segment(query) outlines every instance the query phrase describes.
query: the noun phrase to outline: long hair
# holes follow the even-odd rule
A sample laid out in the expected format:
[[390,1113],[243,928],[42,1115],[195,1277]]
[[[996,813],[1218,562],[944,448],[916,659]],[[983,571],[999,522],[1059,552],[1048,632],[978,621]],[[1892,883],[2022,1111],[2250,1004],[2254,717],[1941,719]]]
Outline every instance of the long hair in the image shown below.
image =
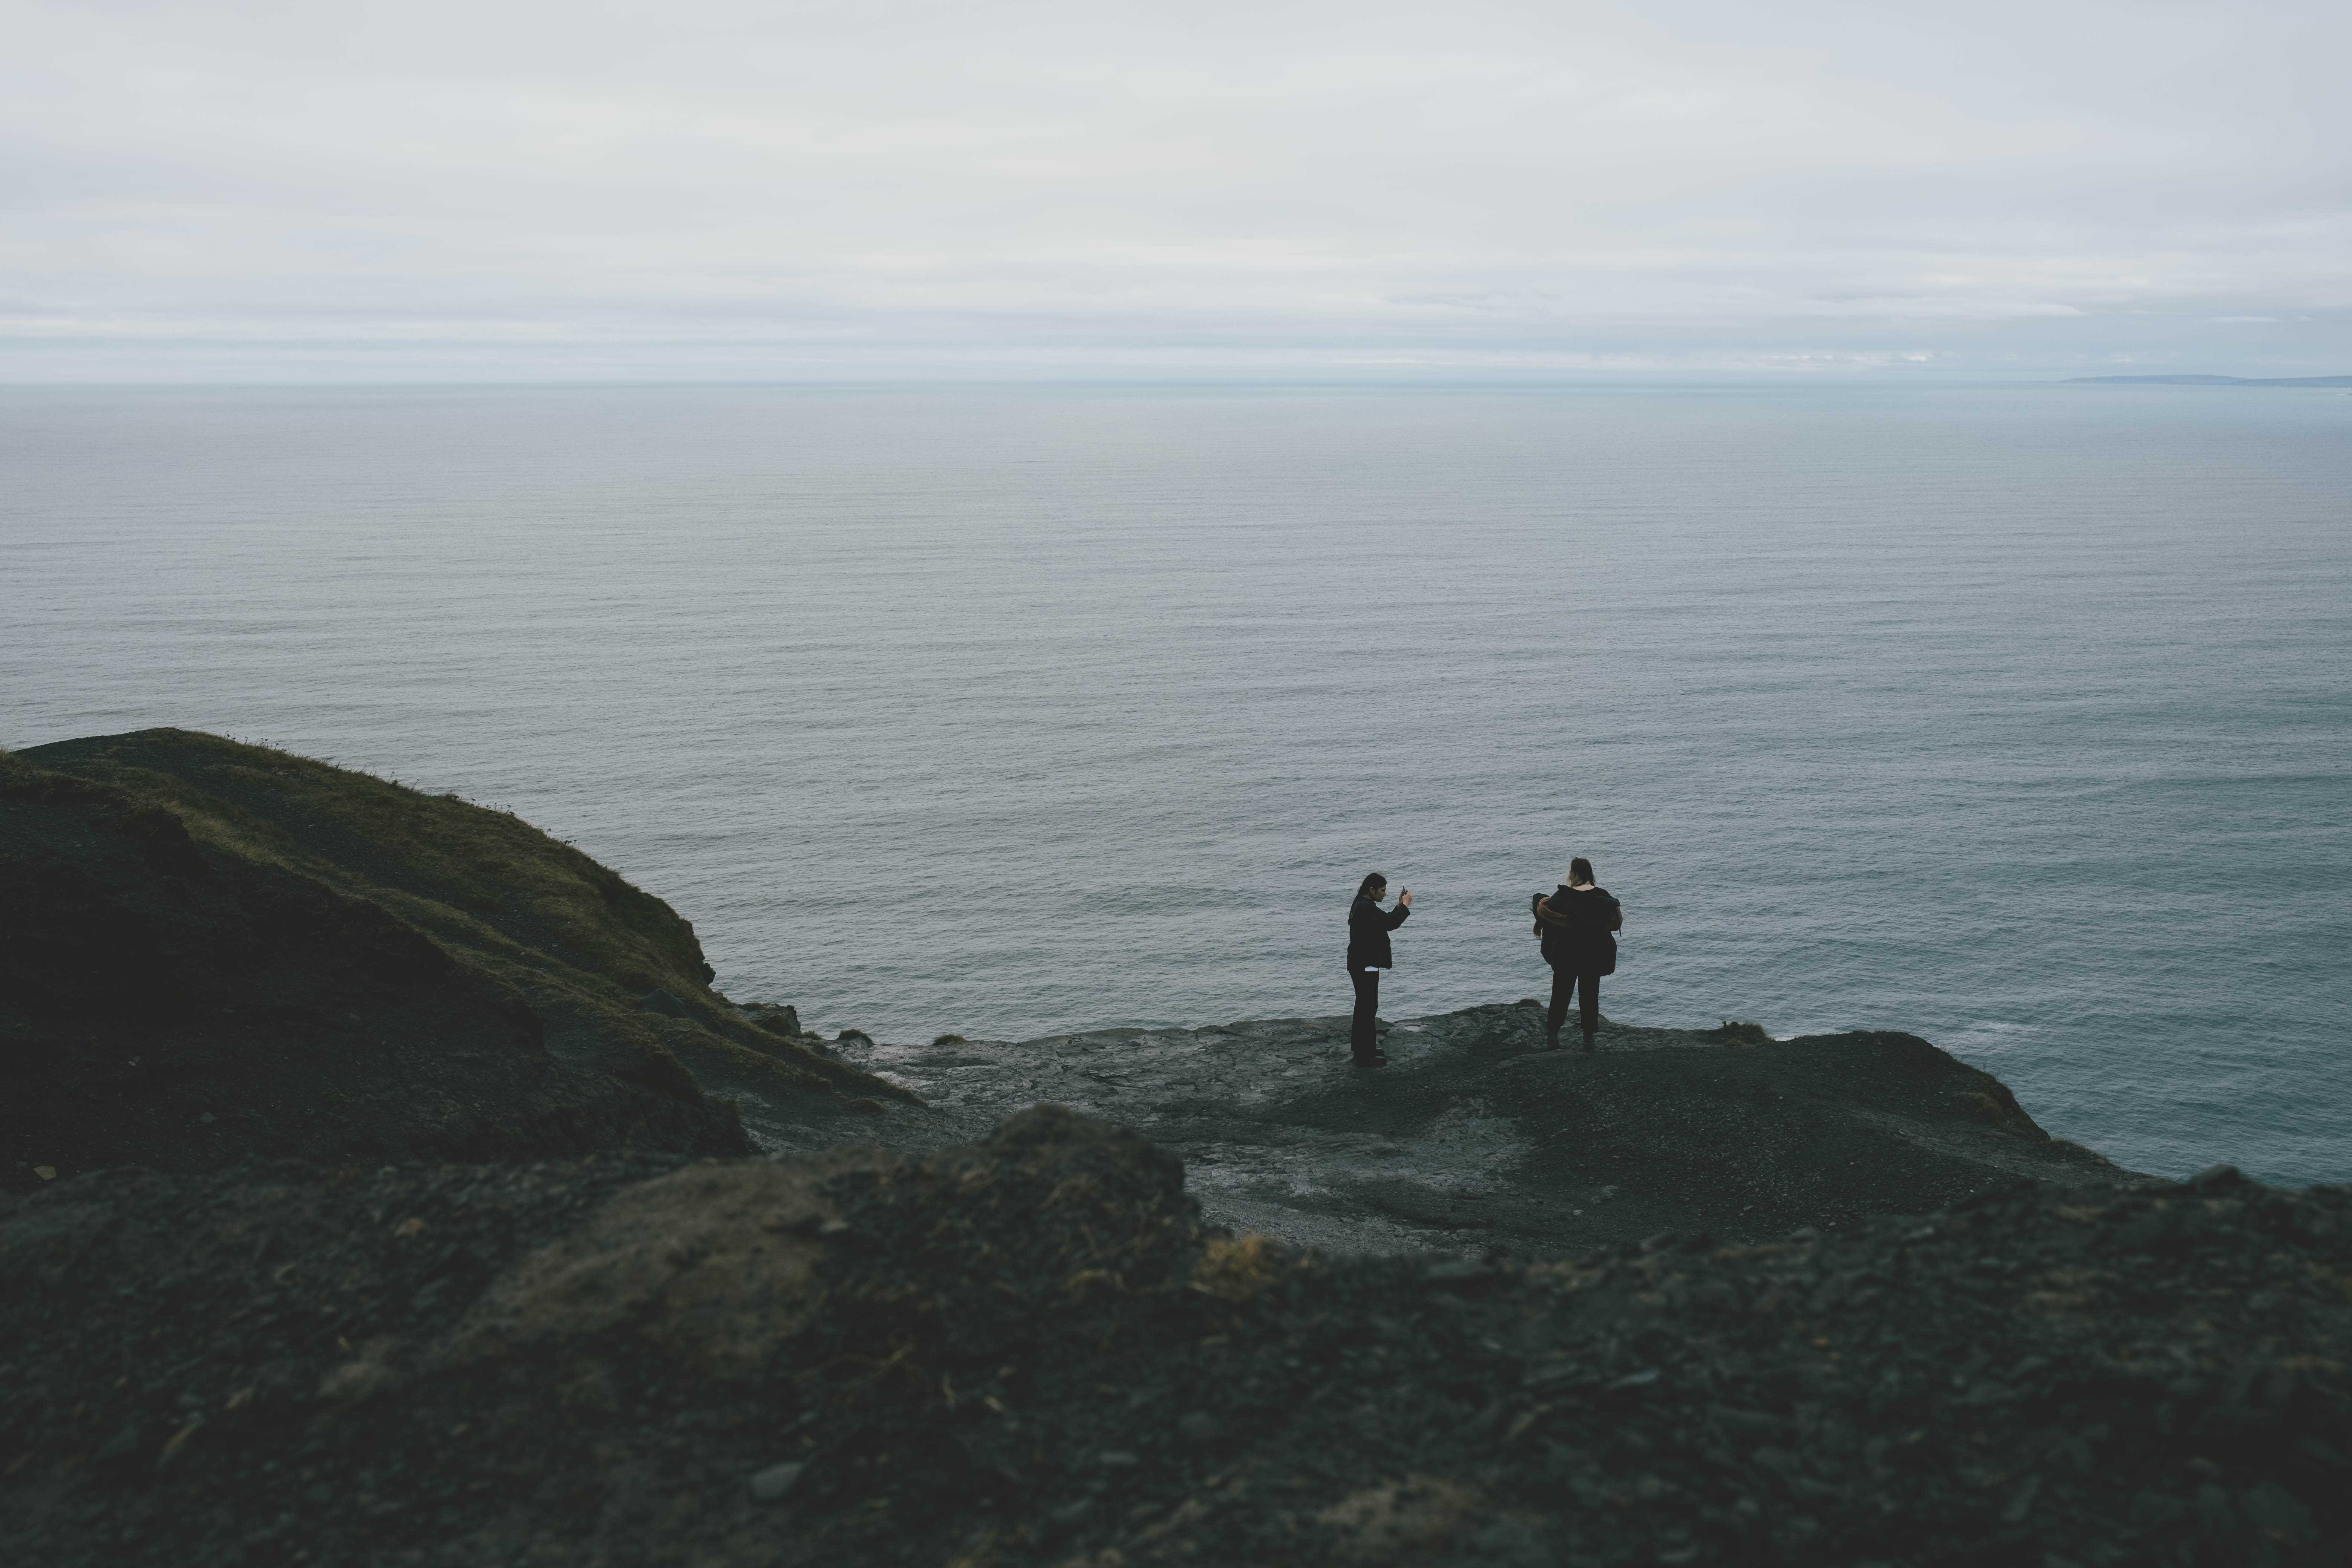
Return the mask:
[[1595,879],[1591,862],[1582,856],[1572,858],[1568,879],[1570,886],[1593,882]]
[[1381,873],[1374,872],[1365,877],[1360,886],[1357,898],[1372,898],[1376,892],[1385,889],[1387,879]]

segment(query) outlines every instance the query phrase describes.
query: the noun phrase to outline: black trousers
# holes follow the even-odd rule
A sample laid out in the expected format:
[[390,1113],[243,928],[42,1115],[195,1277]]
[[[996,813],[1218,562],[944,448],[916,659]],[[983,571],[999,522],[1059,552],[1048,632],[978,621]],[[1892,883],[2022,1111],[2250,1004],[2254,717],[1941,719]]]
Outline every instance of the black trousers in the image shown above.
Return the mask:
[[1598,1021],[1598,990],[1600,976],[1596,973],[1578,974],[1570,970],[1555,967],[1546,1026],[1548,1032],[1556,1034],[1562,1026],[1570,1000],[1580,993],[1580,1022],[1581,1032],[1589,1040],[1596,1033]]
[[1349,963],[1348,971],[1354,987],[1355,998],[1350,1039],[1352,1055],[1357,1061],[1370,1060],[1379,1050],[1376,1026],[1380,971]]

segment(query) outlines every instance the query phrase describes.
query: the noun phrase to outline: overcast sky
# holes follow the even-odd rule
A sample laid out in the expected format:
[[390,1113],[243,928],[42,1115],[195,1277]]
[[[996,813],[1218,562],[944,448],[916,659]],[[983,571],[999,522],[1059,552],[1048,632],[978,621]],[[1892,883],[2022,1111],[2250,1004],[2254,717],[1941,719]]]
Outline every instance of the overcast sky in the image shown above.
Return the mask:
[[1054,3],[825,0],[309,0],[234,5],[0,1],[0,380],[996,374],[1377,375],[1896,369],[2352,374],[2352,4],[2050,0],[1649,0],[1649,4]]

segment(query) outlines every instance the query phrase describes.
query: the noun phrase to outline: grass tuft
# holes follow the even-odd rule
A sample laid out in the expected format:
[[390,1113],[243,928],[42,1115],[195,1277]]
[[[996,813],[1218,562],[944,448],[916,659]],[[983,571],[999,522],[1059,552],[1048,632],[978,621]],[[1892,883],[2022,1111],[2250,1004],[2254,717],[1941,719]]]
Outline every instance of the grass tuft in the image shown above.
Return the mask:
[[1192,1272],[1191,1284],[1196,1289],[1225,1300],[1240,1302],[1255,1299],[1273,1282],[1282,1254],[1279,1243],[1265,1235],[1254,1233],[1236,1237],[1211,1238]]

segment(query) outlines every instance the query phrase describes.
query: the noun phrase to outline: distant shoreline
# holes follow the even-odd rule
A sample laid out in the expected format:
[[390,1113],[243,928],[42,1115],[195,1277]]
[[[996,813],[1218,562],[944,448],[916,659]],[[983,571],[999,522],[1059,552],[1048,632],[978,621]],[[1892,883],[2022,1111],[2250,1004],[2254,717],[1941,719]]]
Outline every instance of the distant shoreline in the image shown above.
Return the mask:
[[2352,388],[2352,375],[2290,378],[2249,378],[2205,374],[2182,374],[2179,375],[2141,375],[2086,376],[2066,378],[2065,384],[2174,385]]

